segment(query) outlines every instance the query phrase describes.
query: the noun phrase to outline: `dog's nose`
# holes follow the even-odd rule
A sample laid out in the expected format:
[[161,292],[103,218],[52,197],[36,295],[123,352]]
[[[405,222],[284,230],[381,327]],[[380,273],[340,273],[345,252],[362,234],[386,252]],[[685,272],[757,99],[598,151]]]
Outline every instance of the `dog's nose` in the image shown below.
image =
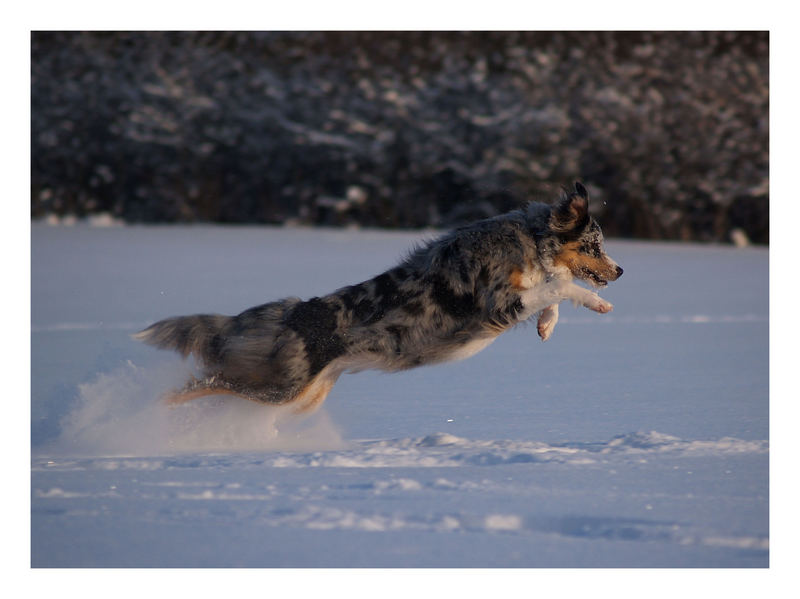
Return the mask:
[[624,272],[622,268],[618,266],[616,268],[616,275],[618,279],[623,273]]

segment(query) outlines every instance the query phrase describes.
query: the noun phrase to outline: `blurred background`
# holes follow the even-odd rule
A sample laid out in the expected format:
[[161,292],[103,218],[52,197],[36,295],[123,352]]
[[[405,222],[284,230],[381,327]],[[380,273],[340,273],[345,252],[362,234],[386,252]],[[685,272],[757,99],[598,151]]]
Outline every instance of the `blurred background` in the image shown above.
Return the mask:
[[32,118],[31,217],[53,219],[103,217],[134,223],[269,223],[400,228],[446,227],[513,209],[530,200],[552,201],[560,187],[580,178],[587,186],[606,236],[637,238],[768,244],[769,240],[769,32],[32,32]]

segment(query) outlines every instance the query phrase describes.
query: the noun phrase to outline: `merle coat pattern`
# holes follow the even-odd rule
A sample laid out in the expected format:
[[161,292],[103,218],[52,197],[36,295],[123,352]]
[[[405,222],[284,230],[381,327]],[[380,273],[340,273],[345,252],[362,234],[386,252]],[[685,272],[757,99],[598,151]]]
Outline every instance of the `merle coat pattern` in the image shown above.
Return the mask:
[[532,202],[526,208],[464,226],[413,250],[399,265],[371,279],[310,300],[290,298],[253,307],[236,316],[197,315],[163,319],[135,336],[158,347],[176,350],[185,357],[192,353],[203,367],[203,378],[190,380],[183,389],[169,394],[168,401],[178,403],[206,395],[231,394],[270,404],[292,403],[299,411],[317,408],[342,372],[371,368],[394,371],[470,356],[490,344],[499,334],[538,313],[538,333],[544,341],[550,336],[558,318],[558,303],[566,299],[603,314],[613,307],[591,291],[572,282],[576,277],[598,287],[621,276],[622,270],[603,252],[601,228],[588,213],[588,192],[577,182],[573,192],[565,192],[555,206]]

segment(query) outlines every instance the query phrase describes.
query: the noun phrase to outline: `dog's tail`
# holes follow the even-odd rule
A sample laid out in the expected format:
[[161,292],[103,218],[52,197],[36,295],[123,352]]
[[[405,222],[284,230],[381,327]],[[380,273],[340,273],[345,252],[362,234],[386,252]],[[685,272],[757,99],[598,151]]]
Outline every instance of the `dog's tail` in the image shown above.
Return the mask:
[[160,321],[133,335],[133,338],[162,349],[171,349],[177,351],[184,357],[192,354],[206,364],[213,363],[217,358],[217,347],[223,330],[234,318],[216,314],[203,314],[170,318]]

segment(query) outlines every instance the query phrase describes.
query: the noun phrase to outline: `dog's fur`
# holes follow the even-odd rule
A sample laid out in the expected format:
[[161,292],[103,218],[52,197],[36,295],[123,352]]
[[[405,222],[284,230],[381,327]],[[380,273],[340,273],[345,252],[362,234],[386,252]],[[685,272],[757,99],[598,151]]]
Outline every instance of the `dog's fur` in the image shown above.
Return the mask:
[[395,371],[471,356],[489,345],[498,335],[539,312],[537,330],[543,341],[549,338],[558,319],[558,303],[567,299],[602,314],[613,310],[611,304],[572,280],[577,278],[598,287],[618,278],[623,270],[603,252],[601,228],[588,212],[588,192],[579,182],[572,193],[565,190],[556,206],[533,202],[523,209],[464,226],[415,250],[397,266],[372,279],[306,301],[290,298],[248,309],[237,316],[197,315],[165,319],[136,334],[137,338],[158,347],[176,350],[185,357],[192,353],[203,366],[203,379],[194,379],[167,398],[174,404],[207,395],[230,394],[269,404],[292,404],[299,412],[318,408],[341,373],[372,368]]

